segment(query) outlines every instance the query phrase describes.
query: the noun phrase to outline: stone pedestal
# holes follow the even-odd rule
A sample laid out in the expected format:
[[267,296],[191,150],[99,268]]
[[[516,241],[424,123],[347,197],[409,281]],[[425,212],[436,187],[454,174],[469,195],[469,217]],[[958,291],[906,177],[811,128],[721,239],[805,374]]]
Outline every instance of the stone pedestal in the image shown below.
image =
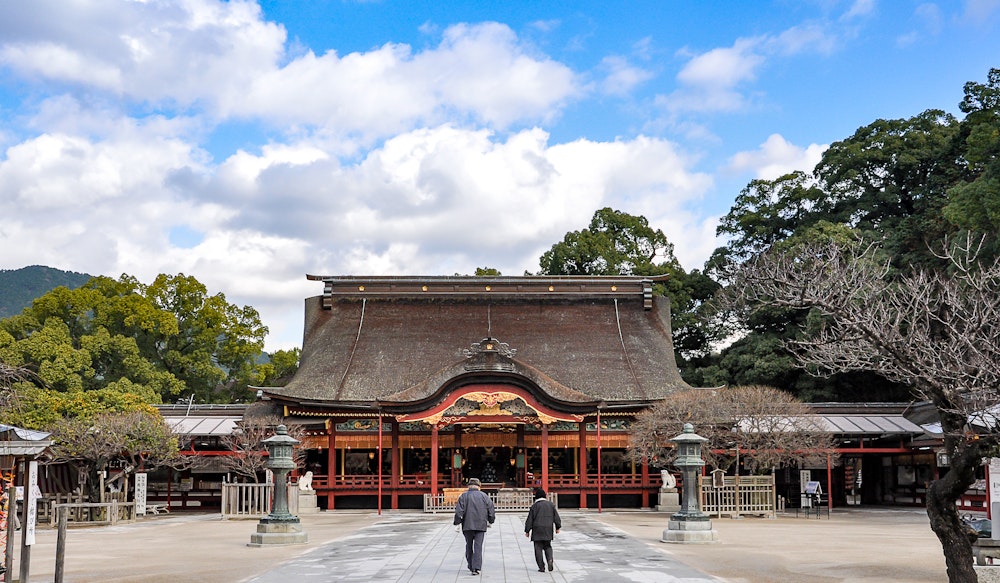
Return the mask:
[[307,533],[303,532],[299,519],[289,520],[276,520],[265,517],[257,524],[257,532],[251,535],[251,541],[247,546],[258,547],[276,545],[284,545],[303,544],[308,541]]
[[661,486],[658,496],[658,503],[656,506],[656,511],[663,512],[675,513],[679,511],[681,507],[680,502],[680,497],[677,488],[662,488]]
[[711,520],[706,517],[690,518],[679,517],[675,515],[668,523],[668,528],[662,532],[661,542],[689,544],[701,544],[718,542],[718,532],[712,529]]
[[298,510],[297,515],[316,514],[320,512],[318,505],[316,490],[299,490],[298,499]]
[[996,540],[988,538],[978,538],[973,544],[973,553],[976,561],[976,565],[984,566],[985,565],[996,564],[994,561],[1000,562],[1000,540]]

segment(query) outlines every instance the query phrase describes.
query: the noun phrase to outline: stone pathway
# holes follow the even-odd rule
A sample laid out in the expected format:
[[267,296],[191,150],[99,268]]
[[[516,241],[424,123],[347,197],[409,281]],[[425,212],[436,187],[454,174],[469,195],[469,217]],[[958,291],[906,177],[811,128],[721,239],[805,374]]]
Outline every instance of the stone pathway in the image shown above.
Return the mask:
[[555,571],[539,573],[535,564],[532,543],[523,534],[523,513],[500,514],[485,538],[483,569],[478,577],[469,574],[464,561],[464,537],[453,528],[450,515],[390,514],[370,526],[298,557],[248,581],[252,583],[301,583],[337,581],[385,581],[415,583],[458,581],[511,582],[536,581],[570,583],[707,583],[720,581],[671,558],[665,551],[635,540],[616,528],[602,524],[581,513],[562,511],[563,529],[554,542]]

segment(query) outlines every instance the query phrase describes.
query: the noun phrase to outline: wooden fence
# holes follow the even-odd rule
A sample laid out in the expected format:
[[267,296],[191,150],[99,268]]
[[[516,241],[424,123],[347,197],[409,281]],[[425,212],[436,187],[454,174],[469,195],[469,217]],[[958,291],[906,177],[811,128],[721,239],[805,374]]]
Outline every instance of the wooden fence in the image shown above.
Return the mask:
[[[534,501],[532,489],[507,489],[494,492],[486,492],[494,503],[496,511],[503,512],[528,511]],[[459,495],[468,489],[460,488],[456,489],[448,488],[446,492],[436,495],[424,494],[424,512],[434,513],[441,512],[454,512],[456,503]],[[548,493],[548,499],[558,507],[558,493]]]
[[50,526],[55,526],[60,509],[65,509],[68,522],[85,523],[89,525],[114,525],[120,522],[131,522],[135,520],[135,502],[119,502],[113,499],[111,502],[99,503],[61,503],[52,505],[52,510],[49,514],[49,520]]
[[[271,513],[274,487],[272,483],[223,483],[222,487],[221,510],[223,519],[259,519]],[[287,487],[288,505],[289,512],[294,515],[298,515],[298,499],[299,489],[294,483]]]
[[723,476],[723,485],[713,485],[711,476],[702,478],[700,485],[701,493],[700,498],[701,510],[707,515],[738,517],[744,515],[757,515],[774,518],[776,511],[775,485],[773,476]]

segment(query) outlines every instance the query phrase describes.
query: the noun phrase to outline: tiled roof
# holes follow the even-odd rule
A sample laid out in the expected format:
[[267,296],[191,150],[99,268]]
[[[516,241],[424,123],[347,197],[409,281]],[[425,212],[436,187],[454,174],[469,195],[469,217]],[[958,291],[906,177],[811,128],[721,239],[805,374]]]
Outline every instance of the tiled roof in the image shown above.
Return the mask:
[[538,385],[550,398],[567,403],[652,401],[689,387],[682,380],[675,364],[670,329],[669,301],[664,297],[651,298],[649,281],[638,278],[524,278],[432,278],[424,285],[419,278],[323,278],[327,293],[307,300],[304,344],[299,371],[286,387],[264,392],[302,402],[358,402],[416,400],[428,397],[456,375],[470,374],[466,350],[489,336],[515,350],[493,372],[497,378],[514,376]]

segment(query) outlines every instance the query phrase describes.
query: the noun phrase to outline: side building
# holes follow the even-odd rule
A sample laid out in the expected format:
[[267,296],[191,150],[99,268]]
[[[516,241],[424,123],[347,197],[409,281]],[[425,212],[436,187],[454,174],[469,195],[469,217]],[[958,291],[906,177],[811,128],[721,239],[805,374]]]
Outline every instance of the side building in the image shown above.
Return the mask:
[[323,295],[307,299],[301,367],[286,387],[262,389],[263,398],[290,422],[305,427],[306,469],[313,472],[312,484],[326,509],[356,507],[419,508],[425,495],[462,487],[472,476],[480,479],[487,489],[520,488],[538,485],[557,493],[564,507],[649,507],[660,485],[659,473],[626,457],[629,425],[638,411],[689,386],[682,380],[674,359],[668,298],[652,296],[653,279],[638,277],[360,277],[308,276],[324,285]]

